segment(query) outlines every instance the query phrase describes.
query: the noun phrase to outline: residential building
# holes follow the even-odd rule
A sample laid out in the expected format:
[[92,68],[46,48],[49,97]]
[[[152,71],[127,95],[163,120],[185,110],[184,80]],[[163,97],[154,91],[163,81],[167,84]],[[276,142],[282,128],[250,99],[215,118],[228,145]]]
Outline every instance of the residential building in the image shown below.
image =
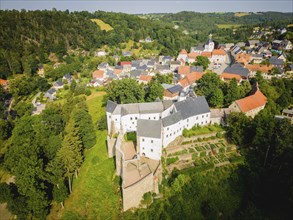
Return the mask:
[[230,105],[229,108],[230,108],[232,112],[243,112],[246,116],[255,117],[255,115],[259,113],[265,106],[267,102],[267,99],[259,89],[257,84],[255,84],[250,95],[244,98],[237,100]]

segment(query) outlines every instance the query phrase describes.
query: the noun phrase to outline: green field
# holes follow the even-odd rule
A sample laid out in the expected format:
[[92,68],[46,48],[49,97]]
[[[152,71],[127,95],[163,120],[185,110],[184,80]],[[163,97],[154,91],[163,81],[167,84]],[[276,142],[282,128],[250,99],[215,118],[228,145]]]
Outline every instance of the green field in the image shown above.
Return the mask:
[[[97,141],[96,145],[85,153],[85,160],[79,171],[79,177],[73,181],[73,193],[66,199],[64,210],[57,210],[53,208],[48,219],[115,219],[119,219],[120,207],[121,207],[120,200],[121,198],[120,193],[119,178],[115,177],[115,171],[114,160],[107,157],[106,142],[106,131],[96,131],[97,135]],[[89,110],[95,124],[99,118],[105,113],[105,109],[102,105],[103,96],[106,92],[96,92],[86,98]]]
[[100,30],[104,30],[108,31],[113,30],[113,29],[110,25],[99,19],[92,19],[90,20],[94,22],[102,29]]
[[239,24],[217,24],[218,28],[224,29],[225,28],[238,28],[243,25]]

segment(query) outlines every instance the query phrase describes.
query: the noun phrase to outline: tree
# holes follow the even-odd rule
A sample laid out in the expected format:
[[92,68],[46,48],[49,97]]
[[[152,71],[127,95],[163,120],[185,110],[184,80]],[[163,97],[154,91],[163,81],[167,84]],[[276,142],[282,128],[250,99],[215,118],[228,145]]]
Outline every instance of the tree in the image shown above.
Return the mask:
[[228,106],[233,102],[238,99],[240,98],[240,91],[235,78],[233,78],[228,85],[226,97],[225,95],[225,105]]
[[198,66],[203,66],[204,70],[205,70],[207,69],[209,64],[210,64],[210,62],[208,58],[203,56],[197,56],[196,60],[197,59],[195,63],[193,63],[193,65]]
[[66,198],[67,198],[68,194],[68,193],[67,189],[63,182],[60,182],[62,183],[57,186],[57,185],[54,186],[53,191],[53,199],[57,202],[61,204],[62,208],[64,208],[64,207],[63,203]]
[[221,89],[217,89],[211,93],[208,98],[208,102],[214,107],[222,107],[224,101],[224,97],[223,93]]
[[64,176],[69,179],[68,180],[68,184],[70,193],[72,192],[71,185],[71,178],[74,172],[77,178],[77,171],[81,164],[83,160],[83,154],[82,156],[83,151],[82,144],[77,127],[77,125],[73,118],[71,118],[67,125],[65,130],[66,134],[63,140],[62,145],[57,154],[57,156],[62,162],[62,163],[64,170]]
[[145,94],[143,86],[138,84],[135,79],[124,79],[122,80],[117,80],[110,83],[106,88],[108,94],[108,98],[111,100],[120,104],[134,103],[139,102],[143,102],[144,100],[144,96]]
[[148,89],[149,90],[146,94],[146,96],[145,100],[148,102],[152,102],[156,100],[157,98],[162,99],[163,97],[164,88],[163,87],[160,83],[151,83],[151,84]]

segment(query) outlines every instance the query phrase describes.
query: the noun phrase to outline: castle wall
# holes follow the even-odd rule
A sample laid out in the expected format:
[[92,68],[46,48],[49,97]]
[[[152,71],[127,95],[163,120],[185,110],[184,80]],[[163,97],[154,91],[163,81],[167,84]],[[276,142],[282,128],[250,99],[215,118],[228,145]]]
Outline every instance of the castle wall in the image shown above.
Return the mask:
[[108,154],[108,158],[111,158],[115,156],[116,152],[115,146],[116,142],[116,138],[110,138],[108,135],[107,137],[107,146]]
[[123,188],[122,186],[123,205],[123,210],[125,211],[129,209],[134,207],[138,207],[140,203],[143,198],[143,195],[148,192],[153,191],[153,176],[151,172],[149,175],[148,175],[138,182],[126,188]]

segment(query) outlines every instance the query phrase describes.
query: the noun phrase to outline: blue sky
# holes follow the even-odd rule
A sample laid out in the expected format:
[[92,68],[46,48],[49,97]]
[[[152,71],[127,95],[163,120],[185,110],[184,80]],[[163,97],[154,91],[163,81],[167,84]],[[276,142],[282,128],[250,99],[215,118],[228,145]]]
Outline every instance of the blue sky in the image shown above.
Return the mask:
[[170,0],[156,1],[152,0],[146,1],[135,0],[125,1],[118,0],[114,1],[96,0],[83,0],[85,1],[77,0],[58,0],[60,1],[52,0],[0,0],[0,9],[4,10],[7,9],[14,9],[41,10],[46,9],[50,10],[54,8],[61,10],[79,11],[83,10],[88,11],[95,11],[100,10],[105,11],[122,12],[134,14],[137,13],[147,13],[174,12],[185,11],[208,12],[240,12],[272,11],[289,12],[293,12],[293,0],[285,0],[283,1],[273,0],[207,0],[203,1],[199,0],[191,0],[187,1],[175,0]]

